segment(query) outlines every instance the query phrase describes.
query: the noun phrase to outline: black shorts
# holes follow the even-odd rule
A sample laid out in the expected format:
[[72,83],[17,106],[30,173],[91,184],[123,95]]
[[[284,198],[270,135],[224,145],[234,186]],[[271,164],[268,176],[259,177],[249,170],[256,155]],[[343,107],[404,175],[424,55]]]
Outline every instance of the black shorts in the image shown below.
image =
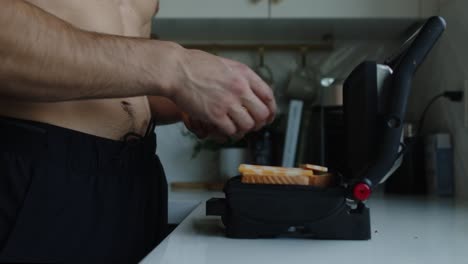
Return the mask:
[[0,262],[33,263],[136,263],[154,248],[164,236],[167,223],[167,184],[161,164],[155,153],[156,145],[156,137],[152,131],[145,136],[125,141],[115,141],[55,126],[36,122],[5,118],[0,118]]

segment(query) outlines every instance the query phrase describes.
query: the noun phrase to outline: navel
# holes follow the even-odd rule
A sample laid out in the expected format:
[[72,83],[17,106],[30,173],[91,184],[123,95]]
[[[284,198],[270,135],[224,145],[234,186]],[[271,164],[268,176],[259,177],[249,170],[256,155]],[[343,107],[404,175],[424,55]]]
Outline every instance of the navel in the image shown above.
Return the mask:
[[131,104],[129,102],[125,101],[121,101],[121,106],[124,111],[131,117],[135,116],[134,115],[134,111]]

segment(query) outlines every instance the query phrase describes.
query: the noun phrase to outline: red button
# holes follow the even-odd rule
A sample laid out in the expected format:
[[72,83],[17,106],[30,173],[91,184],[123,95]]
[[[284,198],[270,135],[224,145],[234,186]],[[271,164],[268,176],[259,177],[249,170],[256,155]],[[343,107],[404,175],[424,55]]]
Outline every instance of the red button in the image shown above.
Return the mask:
[[364,183],[359,183],[357,184],[356,184],[353,190],[353,194],[356,199],[360,201],[362,201],[367,200],[370,196],[372,192],[371,188],[366,184]]

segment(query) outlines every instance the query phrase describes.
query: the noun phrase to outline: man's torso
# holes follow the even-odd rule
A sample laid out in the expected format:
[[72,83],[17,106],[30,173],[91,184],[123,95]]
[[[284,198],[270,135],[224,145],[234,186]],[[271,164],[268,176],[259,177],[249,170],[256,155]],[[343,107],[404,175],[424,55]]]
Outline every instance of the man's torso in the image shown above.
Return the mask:
[[[144,134],[151,117],[147,97],[134,97],[132,98],[107,99],[49,103],[34,103],[0,100],[0,115],[43,122],[111,139],[121,139],[128,132]],[[157,0],[62,0],[58,1],[42,0],[26,0],[29,2],[83,30],[109,34],[136,37],[149,37],[151,28],[151,19],[157,8]]]

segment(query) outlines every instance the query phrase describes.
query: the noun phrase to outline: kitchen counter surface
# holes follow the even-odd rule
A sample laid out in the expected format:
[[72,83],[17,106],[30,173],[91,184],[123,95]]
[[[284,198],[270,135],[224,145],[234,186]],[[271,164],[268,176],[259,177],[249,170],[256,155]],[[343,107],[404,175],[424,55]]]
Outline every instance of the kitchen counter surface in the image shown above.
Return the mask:
[[216,197],[220,198],[224,197],[224,193],[220,192],[207,191],[197,190],[184,190],[182,191],[170,191],[168,195],[169,224],[179,224],[201,203],[207,200],[212,197]]
[[270,264],[281,263],[325,263],[329,264],[356,263],[362,264],[371,263],[391,264],[400,263],[422,263],[426,264],[453,263],[468,263],[468,202],[457,202],[447,199],[432,199],[409,197],[374,197],[368,204],[371,210],[372,232],[372,239],[368,241],[344,241],[297,239],[265,239],[247,240],[229,239],[224,236],[220,219],[216,217],[205,216],[205,204],[201,203],[178,227],[178,228],[145,258],[141,263],[176,264],[233,264],[266,263]]

